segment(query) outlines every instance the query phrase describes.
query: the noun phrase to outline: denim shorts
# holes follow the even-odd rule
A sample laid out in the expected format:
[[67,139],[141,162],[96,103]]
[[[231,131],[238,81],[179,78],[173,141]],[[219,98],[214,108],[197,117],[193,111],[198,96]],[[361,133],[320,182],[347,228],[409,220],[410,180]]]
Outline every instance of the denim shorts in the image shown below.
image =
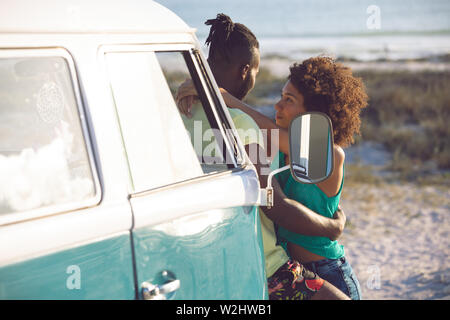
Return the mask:
[[349,263],[344,256],[338,259],[325,259],[303,264],[306,268],[318,274],[323,279],[332,284],[346,294],[353,300],[362,300],[360,285],[358,280]]

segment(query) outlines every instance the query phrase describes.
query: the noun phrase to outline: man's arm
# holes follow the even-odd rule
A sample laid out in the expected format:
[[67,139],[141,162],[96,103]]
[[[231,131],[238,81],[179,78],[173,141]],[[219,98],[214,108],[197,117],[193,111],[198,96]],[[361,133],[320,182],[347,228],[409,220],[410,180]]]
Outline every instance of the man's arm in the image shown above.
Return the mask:
[[[345,214],[341,211],[336,211],[334,219],[328,218],[318,214],[300,203],[287,197],[282,190],[277,180],[273,177],[272,185],[274,192],[274,205],[270,210],[266,207],[261,207],[267,217],[277,224],[290,231],[309,236],[318,236],[327,237],[335,241],[342,233],[345,225]],[[263,168],[267,167],[267,162],[264,158],[264,150],[258,145],[245,145],[246,151],[257,170],[261,187],[265,188],[267,184],[267,180],[268,176],[261,174]],[[254,152],[255,148],[258,152]]]
[[320,236],[330,238],[332,241],[338,239],[343,232],[346,220],[344,212],[339,208],[334,215],[333,219],[325,217],[313,211],[297,201],[291,199],[286,196],[275,178],[273,178],[274,201],[274,205],[270,210],[266,207],[261,207],[267,217],[275,223],[292,232],[309,236]]

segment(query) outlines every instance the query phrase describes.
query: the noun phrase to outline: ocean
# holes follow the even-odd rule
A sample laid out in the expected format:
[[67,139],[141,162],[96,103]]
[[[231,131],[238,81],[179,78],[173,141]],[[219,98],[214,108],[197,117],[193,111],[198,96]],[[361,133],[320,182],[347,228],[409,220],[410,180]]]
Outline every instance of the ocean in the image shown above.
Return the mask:
[[336,57],[368,61],[384,59],[390,60],[428,58],[450,54],[450,0],[444,0],[283,0],[226,0],[155,0],[177,14],[192,27],[197,28],[197,36],[203,44],[209,32],[209,27],[203,24],[208,19],[215,18],[217,13],[226,13],[236,22],[242,23],[249,27],[260,41],[262,57],[272,55],[286,56],[290,59],[300,59],[319,54],[328,54]]

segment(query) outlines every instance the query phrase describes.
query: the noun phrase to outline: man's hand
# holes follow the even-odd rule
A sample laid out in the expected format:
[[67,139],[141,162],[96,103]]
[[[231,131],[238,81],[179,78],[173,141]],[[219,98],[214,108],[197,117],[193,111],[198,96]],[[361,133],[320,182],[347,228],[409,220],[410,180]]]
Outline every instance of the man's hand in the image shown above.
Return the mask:
[[180,112],[189,118],[193,117],[191,111],[192,110],[192,106],[196,101],[198,99],[197,92],[191,79],[186,79],[180,86],[177,91],[176,98],[176,103]]
[[346,217],[344,212],[342,208],[339,205],[338,208],[334,214],[333,217],[333,219],[335,219],[339,226],[340,227],[336,229],[336,233],[330,239],[334,241],[335,240],[336,240],[341,236],[345,226],[346,221]]
[[275,177],[272,181],[272,186],[274,190],[274,205],[270,210],[266,207],[261,207],[268,218],[272,220],[275,223],[291,232],[309,236],[313,236],[326,237],[333,241],[338,239],[341,235],[345,226],[346,218],[343,210],[339,207],[332,218],[325,217],[313,211],[297,201],[289,198],[284,194]]

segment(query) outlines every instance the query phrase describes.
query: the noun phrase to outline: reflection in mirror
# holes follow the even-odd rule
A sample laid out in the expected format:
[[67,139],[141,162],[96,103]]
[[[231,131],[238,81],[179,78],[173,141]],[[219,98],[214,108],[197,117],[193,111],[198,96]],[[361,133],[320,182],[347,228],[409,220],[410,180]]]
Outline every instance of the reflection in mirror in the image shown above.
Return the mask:
[[290,125],[289,131],[290,141],[290,155],[291,173],[296,180],[303,183],[317,183],[324,180],[329,177],[333,169],[333,144],[332,125],[330,119],[325,114],[316,112],[309,112],[301,115],[293,119]]

